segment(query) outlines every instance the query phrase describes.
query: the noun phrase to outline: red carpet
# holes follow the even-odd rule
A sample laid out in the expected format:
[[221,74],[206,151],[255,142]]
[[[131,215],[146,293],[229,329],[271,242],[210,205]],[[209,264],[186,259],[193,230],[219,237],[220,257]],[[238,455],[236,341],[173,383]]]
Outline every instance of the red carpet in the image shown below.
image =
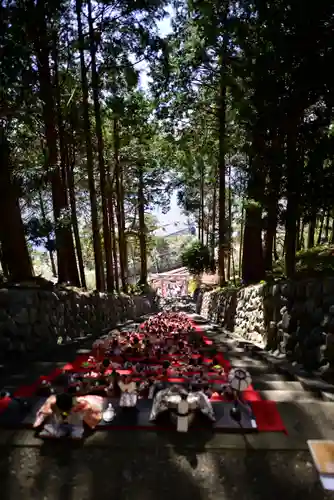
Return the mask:
[[[286,432],[285,426],[280,416],[276,403],[272,401],[262,400],[261,395],[250,386],[243,394],[243,399],[251,403],[254,415],[257,423],[258,431],[263,432]],[[49,375],[40,377],[31,385],[19,387],[14,394],[14,397],[32,397],[43,380],[52,381],[56,379],[64,370],[83,373],[89,371],[89,367],[84,365],[87,361],[90,355],[79,355],[72,363],[68,363],[61,368],[54,369]],[[231,363],[225,359],[223,353],[218,353],[216,357],[227,373],[231,368]],[[200,325],[198,325],[192,322],[194,329],[203,336],[204,341],[208,345],[213,345],[212,341],[206,337]],[[0,402],[0,413],[6,409],[10,401],[10,398],[3,398]],[[185,379],[170,376],[164,380],[174,383],[183,382]],[[212,378],[212,382],[221,383],[225,380],[221,377],[218,378],[216,374],[211,374],[216,378]],[[124,374],[131,373],[130,370],[118,370],[120,374]],[[221,396],[213,395],[212,400],[223,400]],[[138,361],[138,358],[133,360]]]

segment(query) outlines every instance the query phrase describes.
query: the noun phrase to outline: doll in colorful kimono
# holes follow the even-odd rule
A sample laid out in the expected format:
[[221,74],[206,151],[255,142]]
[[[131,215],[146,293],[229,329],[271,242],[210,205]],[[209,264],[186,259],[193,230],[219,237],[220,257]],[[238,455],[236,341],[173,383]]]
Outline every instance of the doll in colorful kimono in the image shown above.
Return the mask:
[[49,397],[38,411],[36,417],[33,427],[36,428],[43,426],[41,433],[44,437],[71,437],[75,439],[79,439],[83,437],[84,433],[84,422],[90,429],[94,429],[102,419],[103,407],[103,398],[98,396],[90,396],[76,397],[69,393],[56,394]]

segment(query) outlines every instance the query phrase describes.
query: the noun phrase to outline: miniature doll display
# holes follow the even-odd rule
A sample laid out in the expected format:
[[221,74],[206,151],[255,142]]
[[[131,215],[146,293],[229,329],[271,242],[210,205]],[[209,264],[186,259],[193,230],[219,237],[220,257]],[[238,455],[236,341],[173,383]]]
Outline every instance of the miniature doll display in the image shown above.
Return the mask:
[[216,400],[234,401],[240,399],[240,394],[252,383],[249,374],[243,369],[230,370],[230,365],[194,327],[186,314],[171,312],[163,312],[149,318],[135,331],[113,330],[103,338],[94,342],[91,354],[81,360],[80,365],[67,365],[57,380],[52,383],[46,380],[42,380],[34,395],[45,398],[37,412],[33,428],[43,427],[43,433],[55,437],[67,436],[74,438],[83,438],[85,426],[92,430],[101,423],[111,423],[118,419],[133,415],[125,409],[132,408],[140,411],[140,400],[151,400],[148,413],[150,422],[155,422],[165,411],[179,432],[187,432],[197,413],[207,416],[208,422],[215,422],[215,414],[211,401]]

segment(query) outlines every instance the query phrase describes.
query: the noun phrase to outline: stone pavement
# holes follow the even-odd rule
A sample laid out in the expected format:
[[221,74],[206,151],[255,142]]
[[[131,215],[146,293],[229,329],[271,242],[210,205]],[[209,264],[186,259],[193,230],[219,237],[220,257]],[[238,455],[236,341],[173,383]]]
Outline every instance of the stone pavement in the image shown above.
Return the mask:
[[[112,498],[141,500],[187,499],[226,500],[269,500],[282,497],[286,500],[294,499],[299,495],[305,500],[334,499],[334,495],[324,492],[319,484],[306,443],[307,439],[327,438],[334,439],[334,404],[324,400],[320,391],[305,390],[304,385],[285,373],[281,373],[244,345],[240,345],[232,336],[227,336],[207,325],[207,335],[215,337],[235,365],[244,366],[251,371],[256,389],[260,390],[264,396],[278,401],[279,410],[287,428],[288,436],[281,433],[261,433],[247,436],[228,434],[199,433],[186,435],[148,432],[98,432],[82,444],[58,442],[44,443],[34,437],[31,431],[0,431],[0,500],[34,499],[67,500],[101,499]],[[43,372],[44,365],[40,363],[29,369],[30,379]],[[13,386],[28,377],[17,373],[6,378]]]
[[102,500],[114,498],[120,500],[213,500],[269,500],[274,499],[295,500],[299,498],[306,500],[331,500],[334,496],[322,490],[307,452],[275,452],[247,450],[233,450],[197,452],[190,450],[160,447],[148,453],[139,448],[115,450],[111,447],[106,448],[82,449],[59,443],[49,443],[40,448],[28,447],[0,448],[0,480],[1,488],[0,499],[6,500]]

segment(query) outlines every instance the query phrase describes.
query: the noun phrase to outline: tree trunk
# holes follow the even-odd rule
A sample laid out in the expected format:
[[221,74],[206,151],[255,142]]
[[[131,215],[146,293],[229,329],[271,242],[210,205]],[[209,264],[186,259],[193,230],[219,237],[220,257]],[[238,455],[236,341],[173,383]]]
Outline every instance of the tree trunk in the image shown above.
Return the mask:
[[98,159],[100,178],[101,199],[102,209],[103,231],[103,236],[106,267],[106,277],[107,291],[111,293],[114,289],[114,278],[112,256],[111,236],[109,224],[107,198],[107,180],[104,156],[104,145],[102,127],[100,106],[99,97],[99,79],[96,64],[96,49],[92,16],[91,0],[88,0],[88,18],[90,41],[91,67],[92,77],[92,85],[94,106],[96,135],[97,139]]
[[75,154],[75,145],[73,139],[72,150],[72,157],[71,166],[69,163],[67,166],[68,170],[69,200],[70,198],[71,217],[72,223],[75,241],[76,250],[79,268],[80,275],[80,279],[82,288],[87,289],[85,274],[84,264],[81,244],[77,214],[76,203],[75,191],[74,176]]
[[270,200],[270,203],[268,209],[267,227],[265,235],[265,243],[264,262],[266,271],[272,271],[272,261],[273,253],[274,239],[276,234],[277,220],[277,205],[276,200]]
[[[274,240],[276,235],[277,223],[278,198],[280,179],[275,172],[270,180],[269,192],[267,208],[267,226],[265,236],[265,242],[264,263],[266,271],[272,271]],[[277,169],[277,166],[273,167],[273,168]],[[273,178],[277,176],[277,179]]]
[[243,243],[242,274],[242,279],[246,284],[257,283],[265,278],[265,272],[263,251],[262,244],[262,207],[260,201],[264,191],[265,183],[264,171],[261,153],[264,149],[263,138],[259,128],[255,127],[253,131],[254,136],[253,143],[253,150],[254,156],[251,160],[251,172],[248,184],[248,197],[247,204],[245,208],[245,223]]
[[275,233],[274,241],[274,245],[273,250],[274,258],[275,262],[279,260],[279,257],[277,249],[277,236]]
[[303,218],[301,221],[301,224],[299,238],[299,250],[300,250],[304,249],[305,245],[305,234],[304,236],[305,228],[305,223]]
[[[3,277],[8,280],[9,278],[9,270],[4,258],[4,257],[1,244],[0,245],[0,263],[2,271]],[[0,236],[1,234],[1,225],[0,227]],[[1,239],[1,235],[0,237]]]
[[310,249],[314,247],[315,242],[315,238],[316,220],[316,211],[313,211],[309,224],[308,231],[308,235],[307,248]]
[[[30,37],[34,45],[36,56],[39,80],[39,93],[42,104],[42,114],[45,130],[46,148],[45,159],[46,167],[50,173],[52,191],[53,209],[56,228],[56,241],[58,272],[58,278],[59,282],[76,281],[77,275],[70,268],[73,257],[71,242],[73,248],[73,242],[70,228],[66,224],[62,219],[63,214],[67,207],[66,196],[66,188],[58,164],[57,130],[55,123],[55,109],[54,90],[51,78],[50,61],[49,62],[50,50],[50,38],[47,29],[47,25],[46,18],[48,14],[46,10],[47,6],[42,0],[38,0],[36,4],[36,31],[30,33]],[[74,276],[72,280],[72,272]]]
[[283,141],[281,135],[276,129],[272,128],[270,131],[270,147],[266,148],[266,156],[269,161],[269,174],[268,191],[266,199],[267,217],[267,225],[265,234],[264,259],[265,270],[270,272],[272,269],[273,258],[274,242],[276,235],[278,215],[278,204],[280,193],[283,151]]
[[53,32],[53,48],[52,52],[54,63],[54,78],[53,84],[55,91],[55,97],[57,117],[60,158],[60,171],[59,173],[61,185],[58,180],[56,182],[59,186],[59,197],[58,195],[60,207],[56,204],[55,209],[56,219],[60,224],[59,230],[61,233],[61,238],[64,248],[62,248],[60,258],[64,260],[63,266],[66,268],[66,275],[61,279],[59,275],[59,281],[66,281],[76,286],[80,287],[80,283],[71,228],[69,220],[61,221],[61,214],[68,212],[67,177],[67,169],[68,161],[67,148],[65,142],[65,133],[61,105],[61,98],[58,74],[58,60],[57,33]]
[[233,249],[232,242],[232,202],[231,179],[231,164],[229,160],[228,173],[228,257],[227,276],[227,280],[230,281],[231,277],[231,261]]
[[[49,234],[47,234],[47,244],[51,267],[53,277],[57,277],[57,271],[54,258],[53,251],[51,248],[51,242]],[[39,198],[41,214],[43,223],[46,224],[47,220],[45,212],[44,204],[43,199],[42,192],[40,189],[38,193],[39,194]]]
[[[119,256],[120,264],[120,274],[123,292],[127,290],[126,264],[126,250],[125,225],[122,224],[124,220],[122,214],[122,199],[121,176],[121,168],[119,154],[120,143],[119,136],[119,126],[118,121],[115,117],[114,122],[114,145],[115,167],[116,200],[116,214],[118,229]],[[124,208],[123,211],[124,214]]]
[[334,216],[332,219],[331,237],[331,244],[334,244]]
[[201,236],[200,240],[203,245],[204,245],[204,227],[205,223],[204,210],[204,164],[202,160],[200,160],[200,218],[201,232]]
[[124,207],[124,175],[123,166],[121,162],[119,163],[120,171],[119,187],[120,201],[120,213],[124,235],[124,272],[126,284],[124,290],[127,294],[128,286],[128,248],[126,234],[125,214]]
[[242,266],[243,246],[244,226],[245,213],[244,202],[245,201],[242,202],[241,215],[240,231],[239,244],[239,261],[238,265],[239,269],[238,270],[239,278],[241,277],[242,273]]
[[216,234],[216,221],[217,199],[217,184],[216,180],[217,176],[217,170],[215,173],[214,180],[213,191],[212,212],[212,226],[210,240],[210,250],[212,262],[213,265],[215,262],[215,256]]
[[87,171],[90,197],[91,213],[93,240],[95,266],[96,286],[97,290],[102,291],[105,289],[101,242],[98,218],[97,199],[94,176],[92,140],[91,133],[91,127],[89,113],[89,100],[87,74],[84,52],[84,41],[81,17],[82,4],[82,0],[76,0],[76,10],[78,30],[80,58],[83,107],[84,133],[85,137],[87,162]]
[[199,204],[198,213],[198,240],[201,241],[201,208]]
[[321,245],[322,235],[324,224],[325,216],[323,211],[320,217],[320,224],[318,236],[317,242],[317,246]]
[[325,233],[325,241],[327,245],[329,242],[329,236],[330,218],[330,209],[329,211],[328,209],[326,218]]
[[140,255],[140,261],[141,265],[140,276],[140,284],[145,285],[147,282],[147,248],[146,237],[145,214],[145,206],[144,189],[143,168],[141,164],[138,169],[138,204],[139,226],[139,233]]
[[219,116],[218,114],[219,126],[219,243],[218,264],[219,286],[224,286],[226,282],[225,277],[225,259],[226,241],[225,198],[225,189],[226,191],[225,180],[226,171],[225,158],[226,118],[226,101],[227,93],[225,77],[225,42],[220,59],[220,73],[219,96]]
[[118,261],[117,252],[116,237],[115,226],[114,211],[114,207],[113,192],[111,187],[111,191],[108,197],[109,222],[111,232],[112,244],[113,257],[114,269],[114,278],[115,288],[118,293],[119,291],[119,284]]
[[21,216],[18,197],[12,182],[10,165],[8,145],[4,130],[0,124],[0,211],[1,215],[0,220],[0,238],[3,269],[4,273],[8,272],[9,281],[18,282],[31,279],[34,275],[32,264],[24,232],[24,228]]
[[285,270],[287,278],[292,278],[295,273],[296,256],[297,230],[297,222],[299,215],[299,198],[300,193],[299,189],[300,181],[300,164],[301,160],[298,156],[297,143],[297,124],[292,124],[292,129],[289,130],[287,136],[287,198],[286,221],[285,226],[286,236]]

